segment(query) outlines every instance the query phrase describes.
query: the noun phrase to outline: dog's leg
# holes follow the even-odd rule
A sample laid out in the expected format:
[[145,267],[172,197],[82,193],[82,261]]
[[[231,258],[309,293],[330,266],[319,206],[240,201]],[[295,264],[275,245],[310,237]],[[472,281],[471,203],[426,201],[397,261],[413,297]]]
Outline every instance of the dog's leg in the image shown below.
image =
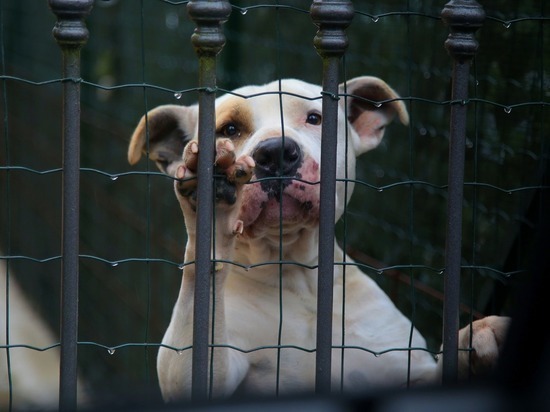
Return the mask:
[[[216,143],[216,173],[224,176],[216,184],[215,233],[214,256],[216,260],[232,261],[233,253],[236,236],[243,232],[243,222],[237,219],[237,214],[240,207],[240,193],[243,184],[250,180],[255,161],[248,155],[236,159],[233,143],[228,139],[218,139]],[[175,189],[184,217],[188,235],[185,257],[185,262],[195,261],[195,242],[197,230],[196,223],[196,183],[195,174],[197,170],[198,146],[197,141],[192,141],[185,148],[182,162],[176,169]],[[195,264],[189,263],[184,267],[182,286],[169,327],[162,343],[173,347],[182,348],[192,345],[194,287],[195,283]],[[189,397],[191,388],[191,366],[192,352],[188,350],[178,352],[164,348],[160,348],[158,364],[159,379],[165,400]],[[245,355],[229,348],[217,347],[209,357],[213,363],[207,366],[213,382],[212,393],[214,397],[230,395],[243,379],[248,367]],[[214,336],[209,336],[214,345],[231,343],[228,336],[225,313],[224,285],[231,268],[231,264],[218,262],[214,266],[211,283],[215,298],[211,300],[211,311],[214,321]]]

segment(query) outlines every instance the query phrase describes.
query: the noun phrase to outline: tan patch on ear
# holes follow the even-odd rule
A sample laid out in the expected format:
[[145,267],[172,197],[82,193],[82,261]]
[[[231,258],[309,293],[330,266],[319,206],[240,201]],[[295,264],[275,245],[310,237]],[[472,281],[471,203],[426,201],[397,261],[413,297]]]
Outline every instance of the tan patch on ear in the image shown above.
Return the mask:
[[144,115],[140,120],[131,138],[128,150],[128,162],[132,165],[136,164],[140,159],[142,155],[142,150],[145,145],[146,133],[146,119]]
[[149,129],[149,133],[153,140],[157,139],[161,136],[168,136],[175,130],[178,128],[178,120],[173,113],[163,110],[157,110],[153,109],[148,115],[144,115],[140,121],[133,134],[130,143],[128,151],[128,160],[131,165],[135,164],[140,160],[142,153],[146,153],[146,144],[147,126]]
[[247,137],[254,132],[254,124],[251,107],[249,101],[238,97],[234,97],[226,100],[220,104],[216,110],[216,132],[221,135],[223,128],[229,124],[234,124],[239,131],[239,135],[231,138],[237,147],[242,138]]
[[185,144],[191,139],[194,134],[196,125],[197,107],[193,106],[163,105],[155,108],[142,117],[131,138],[128,149],[128,162],[133,165],[138,162],[143,154],[148,152],[150,159],[155,161],[160,170],[166,173],[170,164],[180,160]]

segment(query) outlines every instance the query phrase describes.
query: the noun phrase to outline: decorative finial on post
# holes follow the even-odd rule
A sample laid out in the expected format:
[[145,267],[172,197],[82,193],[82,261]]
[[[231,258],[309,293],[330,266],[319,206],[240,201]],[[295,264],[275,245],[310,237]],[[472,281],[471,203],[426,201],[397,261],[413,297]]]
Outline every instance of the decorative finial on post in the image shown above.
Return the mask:
[[49,0],[49,5],[52,11],[57,17],[58,20],[53,29],[53,34],[60,46],[65,47],[80,47],[85,44],[88,39],[89,34],[84,21],[91,11],[93,4],[93,0]]
[[226,22],[230,15],[231,11],[231,6],[229,2],[225,1],[206,1],[190,1],[187,6],[188,13],[190,17],[196,24],[196,28],[191,38],[192,43],[198,55],[208,54],[215,56],[220,52],[225,43],[225,37],[221,28],[221,25]]
[[445,5],[441,14],[442,20],[450,28],[450,33],[445,43],[445,47],[449,53],[453,58],[461,63],[472,59],[477,51],[478,47],[478,43],[475,37],[475,33],[482,25],[485,19],[485,12],[482,6],[474,0],[452,0]]
[[340,57],[344,54],[348,46],[348,39],[345,30],[351,23],[354,16],[354,8],[351,1],[330,1],[314,0],[310,8],[310,12],[312,20],[319,29],[314,39],[314,46],[321,57],[335,56]]

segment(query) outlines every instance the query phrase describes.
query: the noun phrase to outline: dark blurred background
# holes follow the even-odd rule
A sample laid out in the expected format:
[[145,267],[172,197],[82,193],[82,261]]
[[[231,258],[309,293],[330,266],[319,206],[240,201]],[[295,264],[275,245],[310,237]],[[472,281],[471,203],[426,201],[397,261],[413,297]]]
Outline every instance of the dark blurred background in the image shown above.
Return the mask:
[[[131,171],[156,171],[153,164],[143,161],[131,168],[126,161],[127,146],[132,130],[146,110],[165,103],[194,104],[197,92],[190,91],[177,100],[173,93],[197,86],[197,60],[189,40],[195,24],[188,18],[185,4],[155,0],[97,0],[87,23],[91,37],[82,51],[82,109],[80,283],[79,340],[109,347],[129,343],[159,343],[167,325],[180,283],[185,237],[182,215],[172,193],[170,178],[154,175],[116,175]],[[443,45],[449,30],[438,18],[445,1],[389,0],[375,2],[355,1],[356,16],[348,32],[350,46],[342,67],[346,78],[367,74],[382,77],[406,98],[411,117],[410,128],[392,124],[379,148],[360,158],[355,195],[344,218],[337,224],[338,239],[369,275],[373,276],[426,336],[432,350],[437,351],[441,340],[442,308],[442,271],[444,264],[449,104],[451,61]],[[547,211],[541,207],[541,191],[548,191],[550,60],[549,10],[545,0],[513,2],[481,0],[488,17],[477,36],[480,47],[471,71],[468,123],[463,249],[462,322],[483,314],[509,314],[518,284],[529,281],[529,266],[538,222]],[[61,53],[51,33],[55,20],[46,0],[2,0],[2,74],[41,84],[9,79],[2,80],[0,166],[15,166],[44,171],[61,168],[61,83],[49,81],[61,78]],[[0,251],[13,274],[54,331],[59,331],[60,259],[61,237],[61,173],[45,173],[0,169]],[[227,43],[219,57],[218,86],[225,89],[291,76],[319,84],[323,66],[311,43],[316,31],[308,13],[310,1],[265,2],[293,7],[258,7],[242,12],[238,8],[259,5],[251,1],[237,1],[225,29]],[[96,394],[118,394],[137,387],[157,393],[155,364],[157,348],[131,345],[117,349],[113,355],[98,345],[79,345],[79,365],[82,376]],[[136,85],[105,90],[94,85],[111,86]]]

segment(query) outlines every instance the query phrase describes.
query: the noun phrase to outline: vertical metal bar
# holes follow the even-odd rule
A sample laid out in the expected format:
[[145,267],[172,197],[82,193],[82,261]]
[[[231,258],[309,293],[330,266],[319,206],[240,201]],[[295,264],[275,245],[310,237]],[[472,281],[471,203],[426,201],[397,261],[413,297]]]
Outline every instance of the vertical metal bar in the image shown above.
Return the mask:
[[444,292],[445,294],[443,320],[443,357],[442,380],[444,384],[451,384],[456,382],[458,377],[458,342],[462,233],[462,215],[466,125],[469,74],[470,64],[478,48],[478,43],[475,38],[475,32],[482,26],[485,16],[483,8],[474,0],[452,0],[445,5],[441,15],[443,20],[450,27],[450,33],[445,43],[445,47],[453,59],[452,98],[453,103],[451,107],[448,187],[447,226],[445,264]]
[[61,329],[60,333],[61,347],[59,405],[60,410],[76,410],[77,402],[77,349],[78,327],[78,291],[79,269],[79,191],[80,169],[80,49],[86,43],[89,33],[83,21],[91,11],[94,0],[49,0],[50,9],[57,17],[57,22],[54,27],[53,34],[63,52],[63,160],[62,189],[63,193],[62,218],[62,262],[61,305]]
[[211,258],[213,202],[213,177],[215,142],[215,117],[216,57],[226,43],[220,25],[227,20],[231,11],[231,5],[226,1],[201,0],[203,1],[190,1],[187,6],[189,15],[197,26],[191,38],[194,47],[199,59],[199,121],[198,125],[199,141],[199,153],[197,179],[197,227],[195,269],[194,316],[193,335],[192,376],[192,401],[199,401],[207,398],[208,390],[208,356],[210,289],[213,264]]
[[316,393],[321,394],[331,392],[332,329],[334,262],[334,236],[337,146],[339,65],[349,43],[345,31],[353,19],[354,13],[353,4],[349,1],[328,1],[314,0],[310,9],[312,19],[319,29],[314,39],[314,45],[323,60],[323,91],[321,164],[320,185],[320,212],[318,278],[316,365]]
[[[10,307],[11,309],[10,294],[11,267],[9,259],[3,262],[5,273],[5,307],[4,305],[5,336],[6,352],[5,352],[7,379],[7,411],[13,411],[13,390],[14,378],[12,375],[12,362],[10,346],[11,344],[10,332],[11,328],[10,319]],[[5,200],[6,216],[5,237],[4,244],[5,252],[9,257],[12,253],[11,230],[12,215],[11,196],[11,174],[8,167],[5,176],[5,184],[1,194]],[[2,130],[4,138],[5,166],[11,166],[10,142],[9,111],[7,85],[7,81],[4,79],[1,84],[2,101],[4,114]],[[6,75],[4,32],[4,7],[0,4],[0,70],[2,76]]]

